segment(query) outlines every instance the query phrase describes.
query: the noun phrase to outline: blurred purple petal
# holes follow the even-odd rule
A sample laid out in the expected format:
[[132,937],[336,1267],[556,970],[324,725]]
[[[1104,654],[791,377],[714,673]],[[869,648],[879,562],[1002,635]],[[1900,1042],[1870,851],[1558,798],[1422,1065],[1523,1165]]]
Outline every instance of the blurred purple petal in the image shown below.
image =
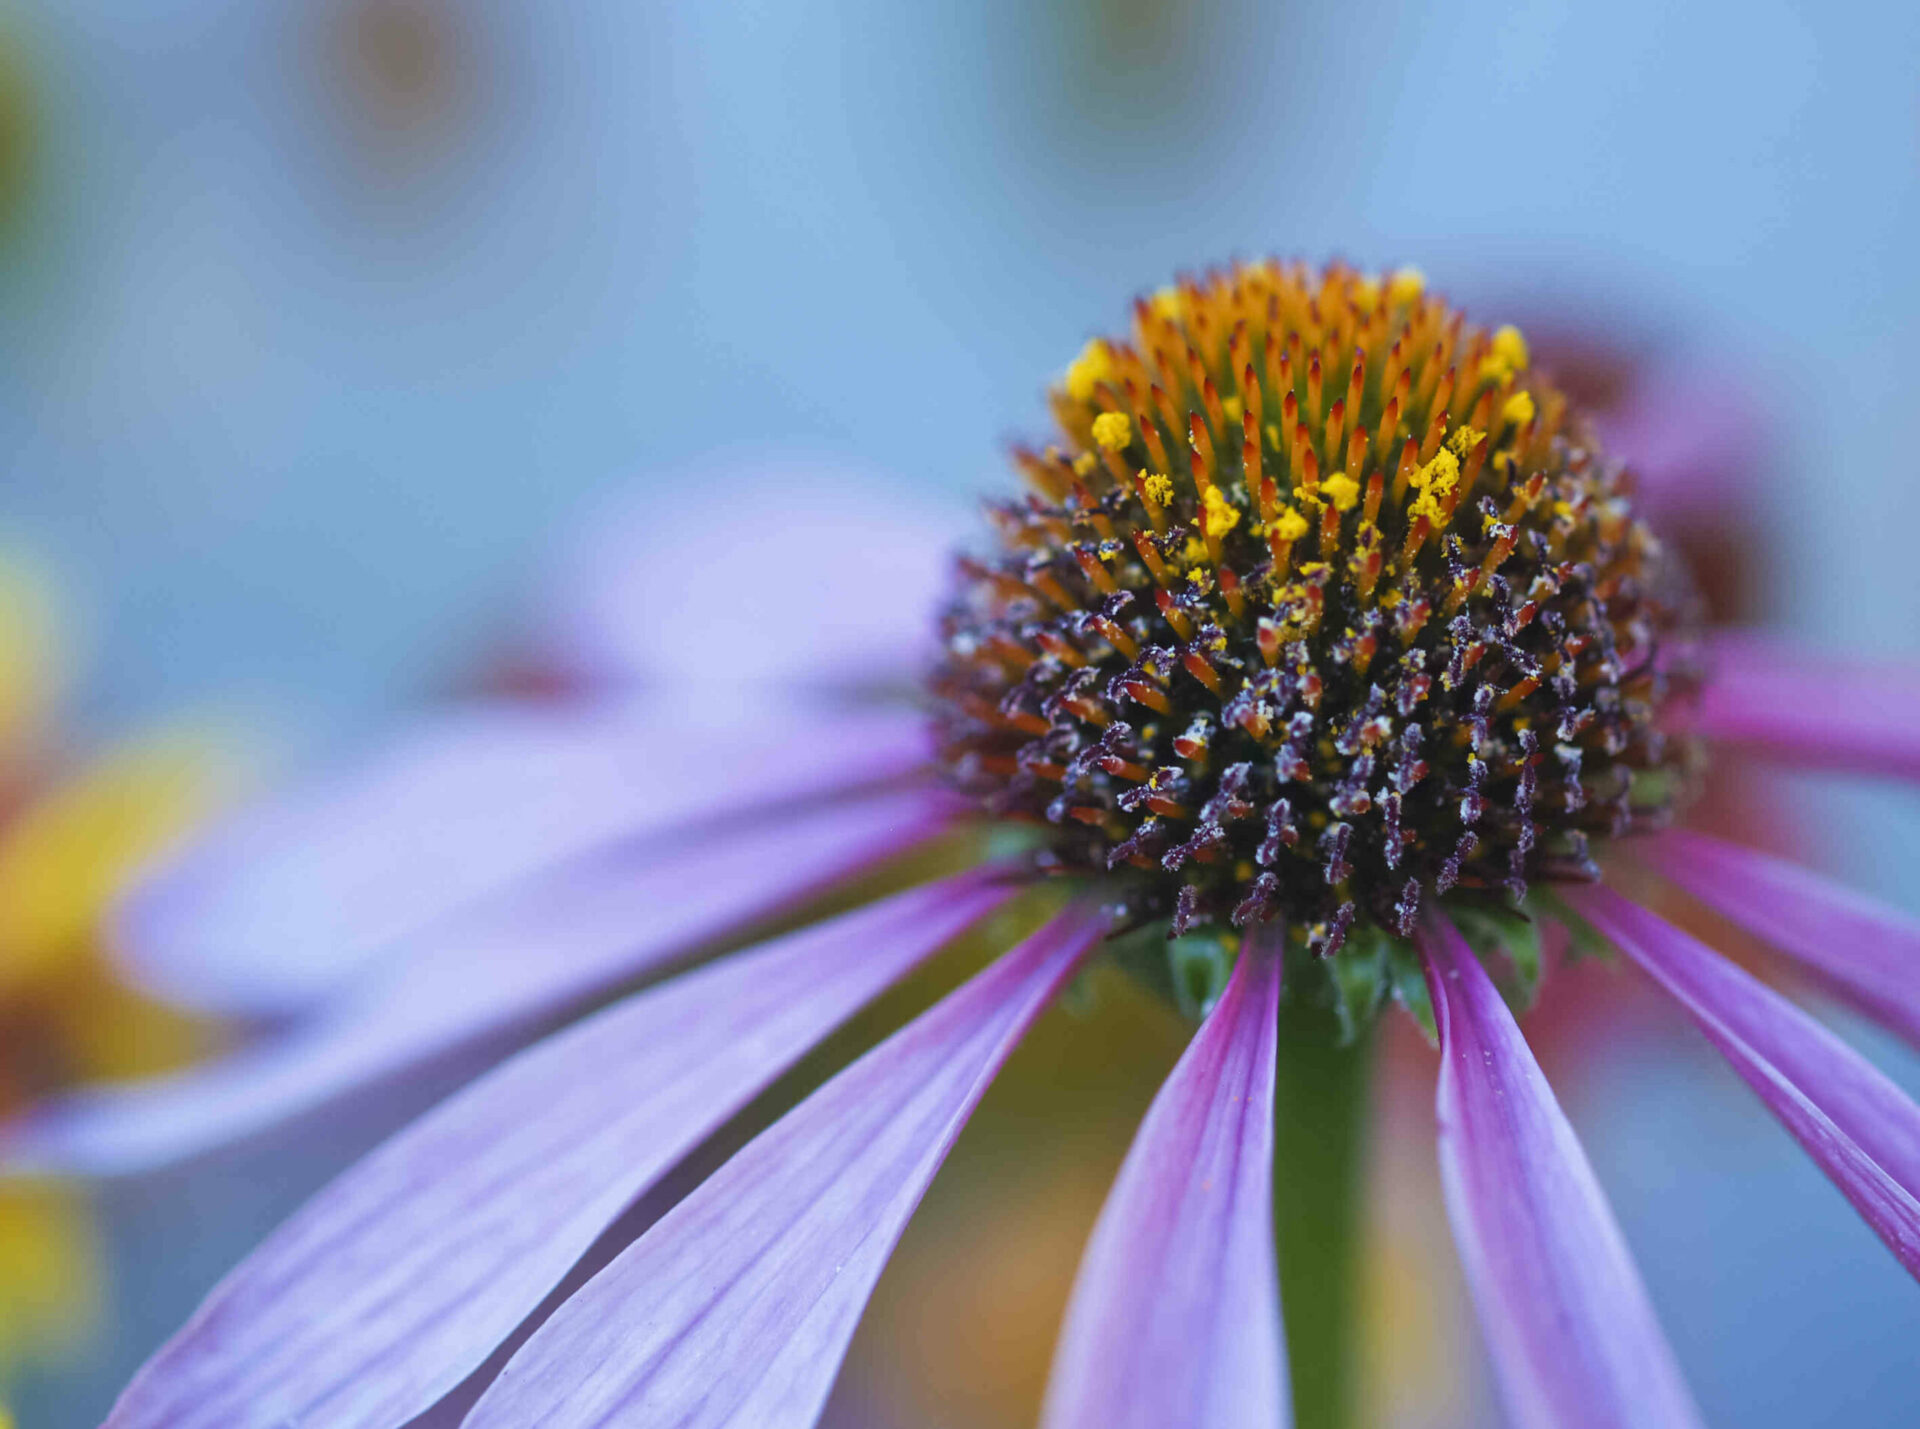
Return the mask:
[[121,908],[115,940],[122,959],[147,986],[176,1001],[225,1013],[281,1013],[300,1010],[393,943],[513,881],[615,840],[629,844],[858,783],[897,775],[927,758],[924,722],[908,712],[820,717],[782,708],[746,713],[724,706],[663,712],[634,706],[568,709],[475,708],[416,729],[364,765],[244,812],[190,845],[134,893]]
[[1794,765],[1882,777],[1920,778],[1920,669],[1911,664],[1872,665],[1809,655],[1749,638],[1723,638],[1714,645],[1714,669],[1700,700],[1696,727],[1710,738]]
[[401,1133],[330,1185],[231,1274],[122,1395],[109,1426],[229,1429],[300,1422],[375,1429],[402,1424],[456,1386],[530,1313],[612,1221],[662,1174],[858,1007],[1010,895],[1013,889],[972,873],[907,893],[725,960],[623,1002],[517,1056]]
[[1442,1058],[1437,1096],[1440,1166],[1449,1218],[1509,1413],[1517,1429],[1660,1429],[1701,1423],[1608,1205],[1572,1130],[1504,1003],[1474,954],[1449,923],[1435,915],[1424,922],[1417,939],[1439,1028]]
[[0,1135],[0,1152],[10,1168],[122,1175],[203,1152],[493,1037],[523,1037],[534,1025],[864,870],[947,827],[953,805],[934,792],[903,792],[797,813],[759,828],[717,834],[678,853],[614,851],[535,880],[508,901],[422,934],[384,977],[366,982],[295,1033],[167,1078],[73,1094]]
[[1273,1226],[1273,1111],[1276,1021],[1281,974],[1281,935],[1270,931],[1250,936],[1223,996],[1156,1097],[1131,1147],[1084,1254],[1055,1358],[1043,1419],[1046,1429],[1274,1429],[1289,1422]]
[[950,551],[967,526],[966,513],[916,501],[902,484],[861,477],[842,466],[785,457],[741,461],[693,472],[597,514],[557,575],[536,640],[569,676],[596,685],[746,683],[820,691],[909,681],[924,658],[936,606],[948,583]]
[[301,1010],[397,941],[511,882],[616,840],[636,848],[641,840],[902,773],[927,758],[924,722],[908,712],[823,717],[794,711],[679,708],[672,714],[630,706],[565,710],[475,708],[416,729],[364,765],[241,813],[183,850],[123,903],[114,940],[122,960],[146,986],[175,1001],[223,1013],[268,1014]]
[[565,1428],[613,1423],[803,1429],[819,1415],[863,1308],[899,1235],[995,1072],[1100,936],[1104,923],[1089,907],[1067,912],[847,1069],[747,1146],[561,1307],[511,1360],[465,1422],[473,1429]]
[[1657,520],[1708,515],[1723,519],[1730,508],[1753,497],[1766,447],[1767,422],[1754,397],[1752,384],[1694,359],[1637,372],[1625,399],[1597,420],[1607,454],[1627,461],[1637,478],[1643,508]]
[[1752,934],[1789,953],[1821,977],[1825,984],[1920,1046],[1920,921],[1843,887],[1799,865],[1697,833],[1676,831],[1661,835],[1648,845],[1653,869]]
[[1703,1031],[1839,1188],[1910,1272],[1920,1277],[1920,1109],[1871,1064],[1793,1004],[1693,938],[1605,888],[1570,890],[1568,902],[1681,1003]]

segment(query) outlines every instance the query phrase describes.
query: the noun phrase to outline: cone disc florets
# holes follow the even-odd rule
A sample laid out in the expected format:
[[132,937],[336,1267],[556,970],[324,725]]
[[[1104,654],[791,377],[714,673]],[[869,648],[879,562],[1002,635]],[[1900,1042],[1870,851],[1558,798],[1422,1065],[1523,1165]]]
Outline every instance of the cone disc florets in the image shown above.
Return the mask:
[[943,618],[944,658],[933,676],[947,768],[996,815],[1045,830],[1044,866],[1126,877],[1129,906],[1182,932],[1198,924],[1288,919],[1319,952],[1335,950],[1358,921],[1406,935],[1424,901],[1460,888],[1519,898],[1531,879],[1591,876],[1591,839],[1625,833],[1667,812],[1683,752],[1658,728],[1677,616],[1670,563],[1630,508],[1626,475],[1605,462],[1560,393],[1533,372],[1519,332],[1475,328],[1406,269],[1389,277],[1271,262],[1236,266],[1137,301],[1131,338],[1090,341],[1050,395],[1063,441],[1015,456],[1031,494],[989,505],[998,549],[960,560],[956,594]]

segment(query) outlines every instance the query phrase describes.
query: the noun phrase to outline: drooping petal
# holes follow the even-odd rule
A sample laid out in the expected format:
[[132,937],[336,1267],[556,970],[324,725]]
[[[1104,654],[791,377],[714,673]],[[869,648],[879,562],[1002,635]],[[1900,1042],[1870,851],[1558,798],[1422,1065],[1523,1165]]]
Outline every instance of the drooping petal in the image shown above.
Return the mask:
[[1794,765],[1845,772],[1920,779],[1920,669],[1910,665],[1875,666],[1816,657],[1751,640],[1725,638],[1715,644],[1713,670],[1700,701],[1696,727],[1710,738]]
[[1808,1152],[1911,1273],[1920,1276],[1920,1108],[1864,1058],[1790,1002],[1696,940],[1605,888],[1582,888],[1567,895],[1577,911],[1676,998],[1735,1069]]
[[401,1425],[459,1383],[532,1311],[611,1222],[670,1167],[858,1007],[1011,894],[1013,888],[972,873],[901,895],[714,964],[627,1000],[513,1058],[408,1128],[332,1183],[232,1273],[124,1392],[108,1429],[268,1429],[293,1422],[370,1429]]
[[0,1156],[10,1168],[111,1175],[130,1173],[198,1154],[492,1038],[523,1036],[531,1026],[793,904],[942,830],[952,805],[932,793],[904,792],[823,807],[746,832],[718,835],[672,857],[604,855],[536,881],[505,905],[441,925],[385,977],[364,985],[293,1034],[161,1080],[72,1094],[0,1134]]
[[1289,1422],[1273,1223],[1273,1137],[1276,1023],[1281,972],[1279,937],[1250,936],[1226,990],[1150,1107],[1099,1218],[1080,1267],[1055,1359],[1042,1423],[1048,1429],[1273,1429]]
[[1480,963],[1450,924],[1435,916],[1424,923],[1418,939],[1440,1034],[1442,1059],[1437,1093],[1440,1169],[1450,1222],[1510,1416],[1517,1429],[1662,1429],[1701,1423],[1615,1221],[1581,1147],[1508,1010]]
[[118,957],[144,986],[174,1001],[227,1014],[272,1015],[302,1011],[398,942],[528,876],[618,840],[629,848],[840,788],[895,776],[925,760],[924,722],[905,712],[812,717],[784,707],[731,716],[703,709],[667,714],[635,705],[565,709],[475,708],[420,726],[359,767],[241,812],[183,849],[123,902],[112,938]]
[[558,565],[535,638],[537,650],[575,681],[601,686],[660,685],[680,689],[727,684],[821,691],[891,684],[909,678],[922,662],[957,532],[966,530],[965,512],[916,503],[897,485],[827,462],[784,455],[687,472],[592,514],[582,536]]
[[819,1415],[863,1307],[905,1225],[994,1073],[1100,935],[1103,920],[1082,906],[1066,913],[847,1069],[741,1151],[561,1307],[511,1360],[465,1422],[472,1429],[573,1429],[612,1424],[674,1425],[679,1429],[804,1429]]
[[1792,955],[1862,1009],[1920,1045],[1920,922],[1792,863],[1697,833],[1674,831],[1650,841],[1650,867],[1749,932]]

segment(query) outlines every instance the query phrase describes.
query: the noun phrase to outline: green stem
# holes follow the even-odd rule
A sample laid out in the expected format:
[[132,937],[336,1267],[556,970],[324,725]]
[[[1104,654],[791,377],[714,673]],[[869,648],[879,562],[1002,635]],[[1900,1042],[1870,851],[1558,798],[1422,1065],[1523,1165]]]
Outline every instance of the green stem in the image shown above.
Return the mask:
[[1357,1421],[1356,1375],[1369,1071],[1372,1060],[1371,1039],[1364,1033],[1354,1045],[1337,1046],[1335,1020],[1326,1009],[1295,996],[1280,1007],[1276,1095],[1275,1198],[1277,1249],[1296,1429],[1350,1429]]

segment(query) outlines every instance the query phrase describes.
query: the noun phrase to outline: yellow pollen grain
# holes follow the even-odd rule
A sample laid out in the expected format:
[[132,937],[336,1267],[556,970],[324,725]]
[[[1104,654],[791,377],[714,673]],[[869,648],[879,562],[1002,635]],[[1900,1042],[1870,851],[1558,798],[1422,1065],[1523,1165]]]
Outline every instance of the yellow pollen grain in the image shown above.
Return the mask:
[[1238,424],[1242,421],[1244,410],[1244,403],[1238,395],[1232,395],[1222,399],[1222,409],[1225,416],[1231,423]]
[[1067,369],[1065,375],[1065,385],[1069,396],[1075,401],[1086,402],[1092,399],[1098,384],[1112,379],[1114,372],[1111,351],[1105,341],[1096,338],[1089,341]]
[[1176,286],[1169,285],[1161,288],[1155,292],[1151,300],[1152,309],[1157,316],[1169,319],[1176,319],[1181,316],[1183,305],[1182,294]]
[[1378,279],[1366,275],[1355,282],[1351,291],[1351,298],[1356,308],[1365,313],[1370,313],[1378,306],[1382,290]]
[[1294,541],[1305,535],[1309,528],[1307,521],[1291,506],[1282,510],[1276,518],[1273,525],[1273,532],[1281,541]]
[[1209,486],[1204,493],[1204,520],[1206,536],[1217,540],[1238,525],[1241,519],[1241,512],[1224,498],[1217,487]]
[[1449,449],[1442,447],[1431,460],[1417,468],[1410,474],[1409,481],[1415,487],[1424,491],[1436,489],[1442,494],[1451,491],[1457,483],[1460,469],[1458,457]]
[[1516,392],[1508,398],[1503,405],[1501,415],[1503,421],[1516,425],[1523,426],[1534,418],[1536,409],[1532,394],[1524,390]]
[[1322,480],[1319,485],[1319,493],[1341,513],[1351,510],[1359,499],[1360,489],[1358,483],[1344,473],[1337,473]]
[[1492,358],[1504,368],[1503,376],[1527,370],[1530,362],[1530,355],[1527,343],[1517,327],[1506,325],[1497,330],[1492,339]]
[[1425,275],[1417,268],[1409,266],[1397,270],[1390,278],[1387,291],[1389,302],[1397,306],[1411,303],[1419,299],[1424,292],[1426,281]]
[[1098,465],[1098,459],[1092,452],[1083,452],[1075,457],[1072,467],[1077,476],[1085,477],[1094,471]]
[[1128,445],[1132,437],[1131,421],[1124,413],[1108,412],[1096,417],[1092,424],[1092,433],[1097,443],[1103,448],[1110,451],[1121,451]]
[[1457,457],[1464,460],[1476,444],[1487,434],[1469,425],[1462,425],[1448,438],[1446,445]]
[[1206,546],[1198,536],[1189,537],[1183,548],[1182,555],[1187,562],[1195,564],[1205,562],[1209,558]]
[[1409,509],[1413,517],[1426,517],[1435,528],[1441,525],[1447,500],[1457,487],[1460,473],[1459,461],[1452,451],[1442,447],[1429,462],[1415,470],[1408,479],[1421,493]]
[[1143,474],[1143,486],[1148,497],[1156,504],[1163,507],[1171,502],[1174,490],[1172,482],[1166,474]]

